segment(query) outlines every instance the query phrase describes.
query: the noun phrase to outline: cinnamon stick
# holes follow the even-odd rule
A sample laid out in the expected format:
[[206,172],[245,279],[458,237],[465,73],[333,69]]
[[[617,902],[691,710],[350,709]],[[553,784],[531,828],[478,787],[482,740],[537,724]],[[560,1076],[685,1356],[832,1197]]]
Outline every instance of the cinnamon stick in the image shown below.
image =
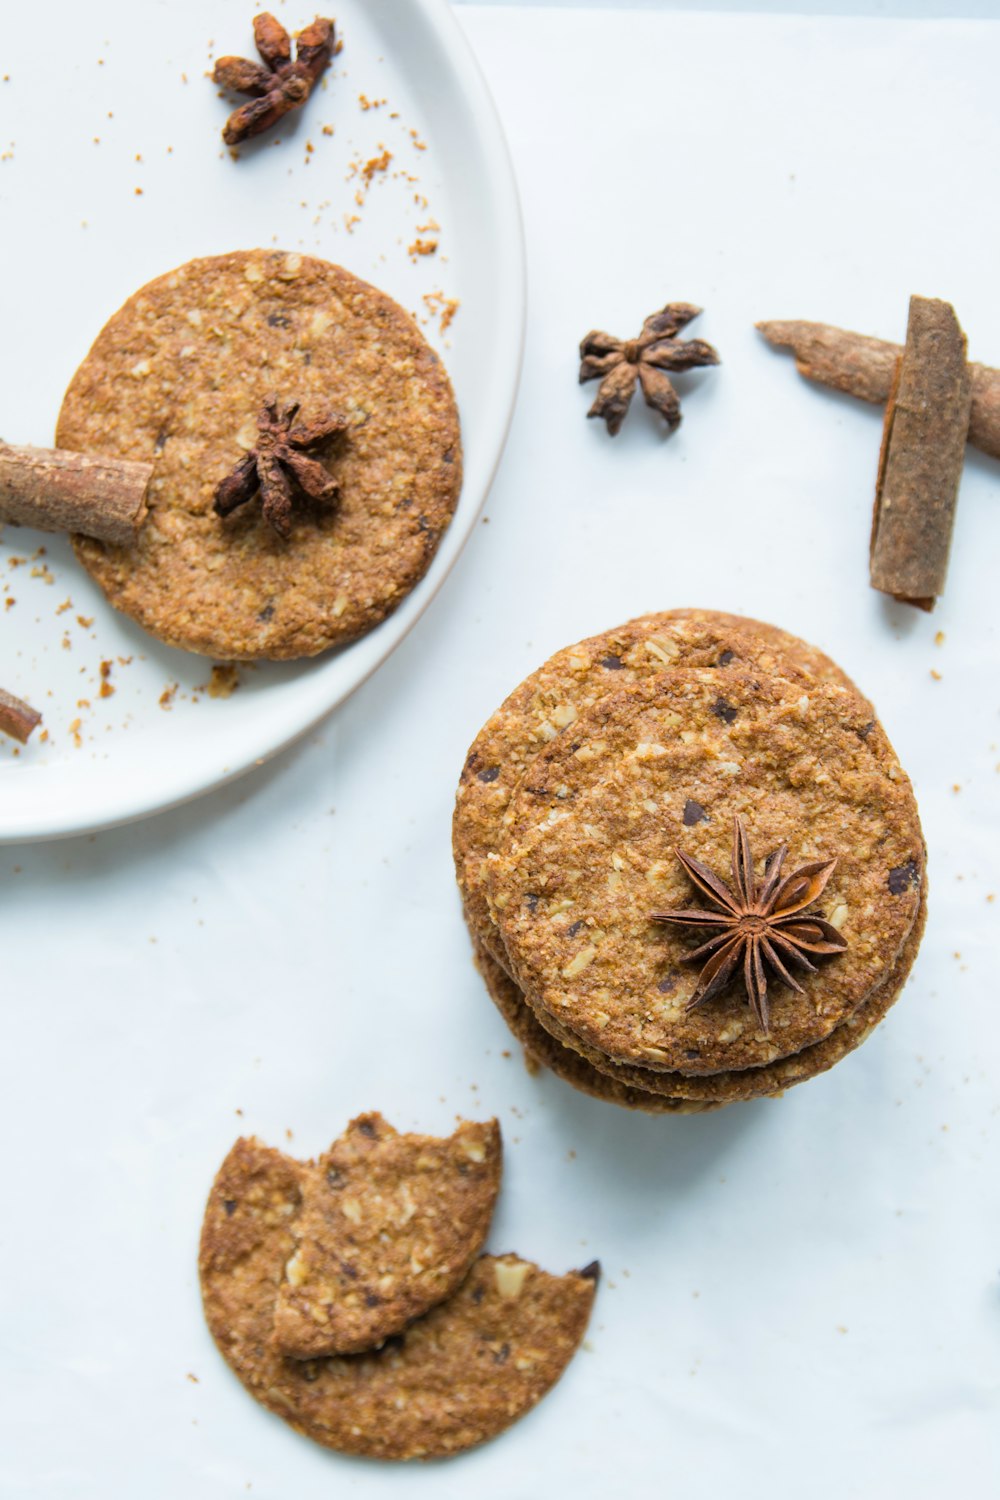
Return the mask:
[[953,308],[945,302],[913,296],[910,301],[906,344],[893,378],[886,409],[876,491],[870,552],[870,580],[874,588],[930,612],[936,599],[943,591],[971,408],[971,383],[965,356],[966,342]]
[[[759,322],[756,326],[770,344],[793,352],[799,373],[809,379],[875,404],[883,404],[888,400],[896,365],[903,351],[899,345],[821,323],[799,320]],[[968,366],[972,392],[971,416],[968,432],[968,442],[992,457],[1000,458],[1000,370],[971,362]]]
[[26,526],[50,532],[78,532],[117,545],[127,546],[134,542],[147,511],[147,488],[154,468],[151,464],[67,451],[13,446],[0,442],[0,522]]
[[22,700],[0,688],[0,731],[23,744],[27,743],[31,734],[41,721],[42,716]]

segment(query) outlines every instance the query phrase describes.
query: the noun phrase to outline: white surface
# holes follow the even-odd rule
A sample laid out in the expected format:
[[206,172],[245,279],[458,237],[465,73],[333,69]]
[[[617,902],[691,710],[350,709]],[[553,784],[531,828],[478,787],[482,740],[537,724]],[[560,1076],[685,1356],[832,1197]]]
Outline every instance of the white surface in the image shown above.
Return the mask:
[[[1000,16],[1000,0],[700,0],[697,10],[727,13],[777,13],[808,14],[814,16],[843,15],[847,16],[949,18],[967,17],[993,19]],[[663,13],[691,11],[694,7],[681,0],[629,0],[629,9],[653,10]],[[549,0],[550,7],[566,9],[602,9],[601,0]],[[519,0],[481,0],[484,5],[516,8]],[[455,4],[465,6],[470,0],[452,0]]]
[[[527,361],[518,413],[488,514],[436,604],[383,669],[310,740],[239,784],[144,825],[56,845],[0,851],[3,975],[0,1094],[7,1147],[3,1241],[5,1387],[0,1397],[0,1494],[63,1500],[213,1500],[217,1497],[536,1500],[651,1494],[778,1500],[996,1495],[1000,1328],[997,1108],[998,721],[995,562],[1000,544],[1000,465],[969,456],[947,597],[932,618],[884,604],[866,585],[867,528],[879,437],[879,414],[809,387],[752,332],[755,318],[804,314],[898,336],[911,289],[954,298],[977,357],[1000,359],[1000,310],[995,291],[998,30],[985,27],[593,17],[475,10],[463,15],[511,136],[526,209],[532,289]],[[677,1122],[632,1117],[524,1072],[471,969],[452,884],[448,827],[454,783],[469,739],[506,690],[554,648],[646,608],[695,602],[766,615],[830,648],[871,692],[915,782],[930,848],[931,922],[912,982],[890,1019],[854,1058],[783,1098]],[[370,1105],[404,1126],[446,1130],[457,1112],[501,1116],[509,1156],[492,1242],[562,1270],[598,1254],[606,1267],[590,1342],[542,1407],[495,1444],[446,1466],[400,1470],[337,1459],[301,1439],[247,1398],[214,1351],[200,1320],[194,1261],[201,1207],[215,1168],[240,1129],[312,1152]],[[717,343],[725,364],[688,380],[683,428],[664,442],[640,406],[614,442],[583,416],[592,390],[575,385],[575,342],[592,325],[627,334],[663,298],[697,298],[709,311],[691,330]]]
[[[306,108],[232,162],[218,135],[230,107],[202,75],[221,52],[254,52],[247,5],[231,0],[145,5],[143,26],[131,25],[134,7],[105,0],[92,6],[57,5],[58,41],[39,48],[37,16],[26,6],[4,20],[3,70],[10,76],[0,89],[0,205],[7,227],[0,304],[9,377],[2,418],[10,440],[50,445],[63,388],[105,319],[146,280],[194,256],[271,244],[335,260],[386,290],[417,316],[449,368],[461,411],[465,474],[459,506],[425,578],[390,618],[362,640],[316,661],[242,669],[244,691],[223,704],[204,695],[210,662],[162,645],[105,604],[98,588],[75,562],[67,539],[8,527],[0,547],[0,614],[11,597],[0,631],[0,682],[43,712],[48,741],[35,734],[25,751],[0,738],[0,841],[84,831],[168,807],[240,773],[298,736],[356,688],[404,637],[438,589],[476,522],[502,447],[515,397],[523,341],[523,253],[517,197],[501,130],[478,69],[444,0],[352,0],[338,9],[338,34],[346,44]],[[423,297],[441,291],[461,305],[443,336]],[[428,220],[440,226],[438,254],[412,257],[406,252]],[[387,148],[393,159],[365,193],[357,168]],[[114,697],[99,698],[101,660],[111,660]],[[53,100],[61,93],[74,102],[69,121],[53,115]]]

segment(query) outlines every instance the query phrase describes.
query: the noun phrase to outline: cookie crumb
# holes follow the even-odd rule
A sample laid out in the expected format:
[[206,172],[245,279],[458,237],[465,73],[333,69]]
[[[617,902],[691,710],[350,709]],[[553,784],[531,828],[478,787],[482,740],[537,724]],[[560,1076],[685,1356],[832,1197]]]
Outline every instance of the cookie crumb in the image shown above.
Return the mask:
[[460,306],[460,300],[448,298],[440,291],[423,294],[423,299],[431,316],[439,318],[439,332],[443,335],[450,326],[455,317]]
[[208,683],[203,685],[203,689],[212,699],[224,699],[230,697],[240,685],[240,678],[237,664],[230,662],[213,664]]

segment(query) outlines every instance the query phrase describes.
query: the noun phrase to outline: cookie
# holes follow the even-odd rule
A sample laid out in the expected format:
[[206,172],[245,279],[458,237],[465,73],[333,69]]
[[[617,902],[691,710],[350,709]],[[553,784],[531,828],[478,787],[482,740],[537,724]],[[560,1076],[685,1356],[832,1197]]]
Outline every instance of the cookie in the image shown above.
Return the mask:
[[483,1124],[463,1122],[449,1139],[399,1134],[378,1113],[360,1115],[316,1164],[303,1169],[301,1206],[291,1228],[297,1249],[286,1264],[275,1307],[273,1341],[277,1351],[300,1359],[370,1350],[453,1293],[484,1245],[500,1184],[501,1138],[496,1120]]
[[[917,916],[900,953],[882,985],[822,1041],[789,1056],[760,1067],[693,1077],[675,1072],[659,1072],[633,1065],[615,1063],[598,1049],[589,1047],[547,1013],[539,1020],[520,989],[504,970],[479,950],[475,958],[491,997],[514,1035],[537,1060],[582,1091],[647,1112],[688,1113],[760,1097],[775,1097],[794,1085],[822,1075],[859,1047],[882,1021],[905,987],[918,951],[926,923],[926,879],[922,882]],[[660,1095],[662,1106],[650,1102]]]
[[[539,808],[531,836],[488,857],[491,898],[511,969],[531,1005],[616,1062],[695,1075],[766,1065],[825,1038],[885,980],[916,918],[924,861],[922,835],[910,786],[863,699],[843,688],[820,684],[804,692],[801,684],[729,670],[723,696],[712,673],[674,670],[603,698],[574,724],[573,734],[552,743],[532,764],[531,781]],[[787,843],[790,870],[808,861],[837,856],[838,864],[823,897],[824,909],[849,943],[846,952],[803,978],[803,994],[776,985],[770,1035],[760,1033],[738,985],[693,1011],[686,1008],[699,974],[682,962],[696,945],[686,932],[653,922],[653,912],[700,904],[673,850],[679,847],[728,881],[733,818],[744,816],[758,861]]]
[[475,962],[492,1000],[514,1036],[529,1057],[578,1090],[605,1101],[648,1113],[694,1114],[716,1107],[713,1103],[670,1097],[662,1090],[651,1092],[601,1070],[571,1047],[560,1043],[539,1021],[524,999],[523,993],[502,967],[481,947],[475,950]]
[[820,651],[772,625],[718,612],[682,609],[645,616],[560,651],[521,684],[484,726],[471,746],[462,770],[453,820],[453,849],[458,881],[467,917],[476,941],[502,966],[507,962],[489,913],[484,884],[484,863],[487,852],[495,849],[508,803],[533,757],[603,695],[671,667],[754,667],[768,673],[805,678],[807,684],[822,680],[853,687],[840,668]]
[[[461,446],[456,406],[446,372],[412,320],[390,298],[335,265],[297,253],[257,250],[195,260],[143,287],[110,319],[71,382],[58,421],[59,446],[151,462],[150,511],[135,546],[117,547],[80,537],[73,542],[78,556],[113,605],[170,645],[225,659],[307,657],[355,639],[389,615],[424,574],[456,507],[461,483]],[[224,521],[212,511],[215,489],[257,440],[256,415],[272,391],[281,402],[298,401],[305,421],[339,411],[348,425],[320,457],[340,489],[335,502],[297,502],[290,538],[284,540],[263,520],[259,503],[247,503]]]
[[478,1258],[455,1294],[373,1353],[298,1361],[279,1354],[271,1341],[277,1292],[285,1266],[295,1251],[294,1220],[301,1207],[301,1166],[250,1138],[237,1141],[219,1172],[209,1198],[202,1229],[199,1266],[205,1317],[221,1353],[251,1395],[304,1435],[341,1452],[387,1459],[436,1458],[454,1454],[493,1438],[532,1408],[560,1377],[584,1335],[596,1291],[596,1269],[555,1277],[512,1255]]

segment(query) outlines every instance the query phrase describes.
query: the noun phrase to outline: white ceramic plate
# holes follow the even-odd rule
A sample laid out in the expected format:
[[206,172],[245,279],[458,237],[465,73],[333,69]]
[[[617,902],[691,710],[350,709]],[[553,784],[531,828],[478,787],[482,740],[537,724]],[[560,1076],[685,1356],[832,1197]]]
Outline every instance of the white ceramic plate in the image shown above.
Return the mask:
[[[520,371],[524,318],[524,255],[517,194],[502,131],[483,79],[445,0],[349,0],[334,7],[343,49],[306,109],[233,161],[218,138],[228,107],[205,75],[215,54],[252,55],[251,9],[241,0],[186,0],[144,10],[140,28],[124,0],[102,0],[88,7],[60,6],[57,46],[38,50],[36,20],[28,5],[5,17],[5,82],[0,89],[0,204],[5,226],[0,302],[6,372],[2,433],[10,441],[50,445],[63,389],[104,321],[140,284],[193,256],[270,244],[330,258],[384,289],[415,314],[446,362],[461,409],[465,470],[462,499],[427,576],[387,622],[343,651],[309,662],[241,669],[240,689],[224,701],[201,692],[212,663],[161,645],[113,611],[74,561],[67,540],[8,527],[0,544],[0,683],[41,709],[49,736],[22,749],[0,738],[0,841],[28,840],[82,832],[163,810],[227,780],[286,746],[352,692],[401,641],[437,592],[476,522],[505,441]],[[312,7],[279,13],[291,25],[306,23]],[[111,661],[111,694],[101,698],[101,662]],[[434,255],[409,253],[416,239],[439,242]],[[451,299],[459,305],[447,327],[440,314]],[[60,95],[73,104],[69,117],[52,105]],[[386,170],[363,169],[388,151]]]

